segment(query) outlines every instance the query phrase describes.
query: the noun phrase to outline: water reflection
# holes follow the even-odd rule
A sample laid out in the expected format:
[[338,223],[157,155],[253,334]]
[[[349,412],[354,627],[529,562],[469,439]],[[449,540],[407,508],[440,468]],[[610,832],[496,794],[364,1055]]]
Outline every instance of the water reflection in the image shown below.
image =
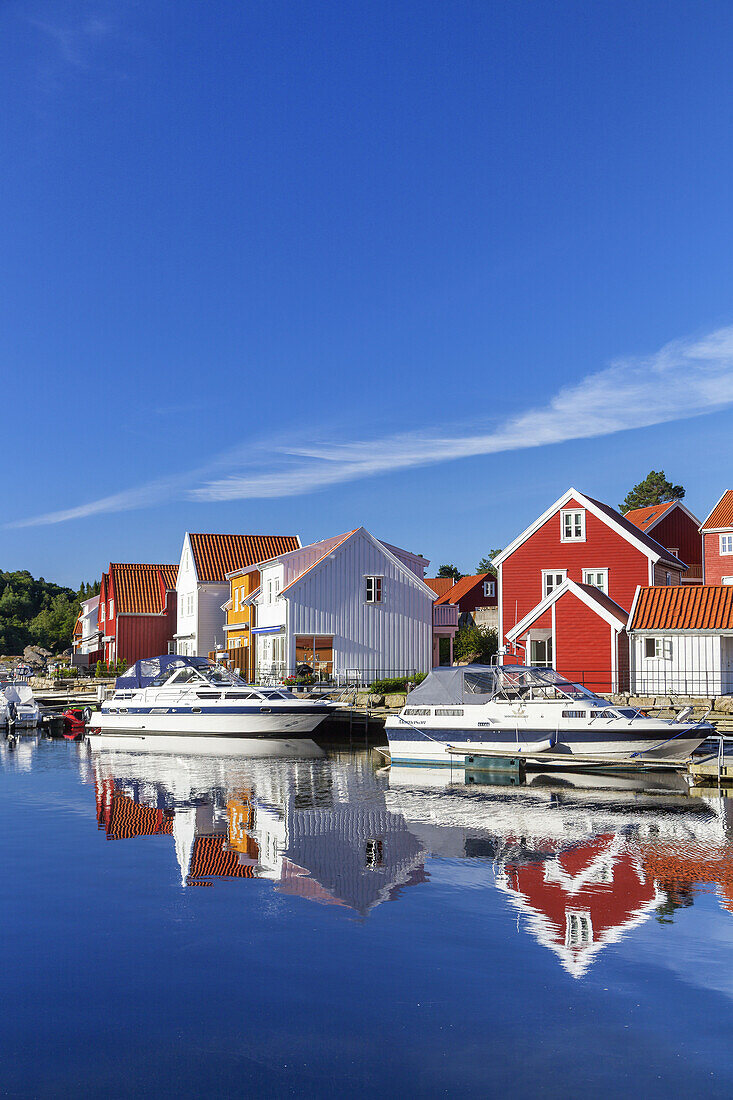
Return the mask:
[[251,759],[233,754],[230,742],[221,755],[104,749],[92,753],[85,766],[96,791],[98,824],[110,841],[157,835],[169,837],[183,887],[211,886],[224,879],[266,879],[278,893],[337,908],[364,918],[382,902],[398,900],[413,885],[429,890],[430,874],[456,860],[465,873],[462,881],[493,889],[504,899],[507,927],[547,948],[574,979],[586,975],[600,952],[654,917],[661,924],[674,920],[675,910],[691,904],[701,889],[715,892],[723,909],[733,911],[733,856],[729,799],[691,795],[678,775],[626,780],[545,775],[518,789],[479,785],[463,772],[412,768],[384,769],[368,754],[316,760]]

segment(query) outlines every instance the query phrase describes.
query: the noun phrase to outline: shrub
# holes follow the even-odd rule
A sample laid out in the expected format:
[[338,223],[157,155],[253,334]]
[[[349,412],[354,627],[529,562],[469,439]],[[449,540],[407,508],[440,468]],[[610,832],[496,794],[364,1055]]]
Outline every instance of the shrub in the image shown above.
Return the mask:
[[369,687],[369,691],[374,694],[379,694],[402,693],[406,692],[408,683],[417,685],[425,679],[426,673],[419,673],[406,677],[400,677],[379,679],[374,681]]
[[315,675],[311,674],[309,675],[298,675],[285,677],[283,681],[284,685],[290,687],[298,685],[309,686],[316,683],[316,679]]
[[476,661],[488,664],[498,649],[498,632],[496,628],[490,627],[483,627],[472,624],[458,630],[454,639],[453,648],[454,661],[463,662]]

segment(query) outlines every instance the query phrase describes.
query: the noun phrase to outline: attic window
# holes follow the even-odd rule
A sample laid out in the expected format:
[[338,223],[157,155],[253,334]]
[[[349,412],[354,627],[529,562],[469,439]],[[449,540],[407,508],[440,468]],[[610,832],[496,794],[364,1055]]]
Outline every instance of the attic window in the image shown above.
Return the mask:
[[561,519],[561,541],[565,542],[574,541],[585,541],[585,510],[563,510],[560,515]]
[[495,581],[491,580],[492,581],[486,580],[483,583],[483,594],[485,598],[489,598],[495,596]]
[[382,602],[382,577],[378,576],[365,576],[366,585],[365,596],[367,603],[377,603]]

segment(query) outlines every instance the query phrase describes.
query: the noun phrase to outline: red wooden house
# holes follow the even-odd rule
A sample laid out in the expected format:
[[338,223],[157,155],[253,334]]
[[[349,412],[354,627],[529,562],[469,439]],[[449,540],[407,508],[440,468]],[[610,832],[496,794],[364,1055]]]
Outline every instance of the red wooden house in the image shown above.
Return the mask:
[[472,620],[493,626],[496,625],[496,610],[498,603],[497,580],[493,574],[485,573],[479,575],[465,576],[455,583],[449,578],[428,578],[424,581],[435,591],[438,597],[434,606],[449,604],[457,606],[459,610],[459,624],[463,625]]
[[700,528],[703,541],[703,580],[706,585],[724,585],[733,584],[733,490],[726,490]]
[[628,665],[628,642],[625,629],[637,585],[678,584],[687,567],[673,554],[611,507],[571,488],[493,560],[499,572],[499,642],[506,650],[505,661],[552,667],[600,692],[624,686]]
[[110,664],[123,659],[130,665],[140,659],[167,653],[176,631],[176,591],[177,565],[110,563],[109,571],[102,575],[98,616],[98,625],[101,633],[105,663]]
[[682,583],[702,584],[702,542],[700,534],[700,521],[680,501],[676,500],[652,506],[631,510],[625,514],[625,518],[646,533],[650,534],[655,540],[687,565],[688,569],[681,577]]

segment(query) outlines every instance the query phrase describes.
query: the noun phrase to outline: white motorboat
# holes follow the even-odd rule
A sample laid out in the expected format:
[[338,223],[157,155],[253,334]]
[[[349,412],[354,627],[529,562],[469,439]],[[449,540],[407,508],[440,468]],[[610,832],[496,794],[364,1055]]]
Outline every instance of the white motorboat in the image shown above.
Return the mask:
[[307,738],[328,715],[334,706],[329,702],[298,698],[286,688],[257,686],[246,683],[238,674],[203,658],[167,655],[137,662],[124,676],[118,677],[114,692],[102,703],[100,711],[89,715],[90,734],[129,734],[251,738],[263,752],[271,747],[270,742]]
[[18,728],[32,728],[38,725],[40,720],[40,708],[34,697],[32,688],[27,682],[19,680],[3,682],[0,686],[0,725]]
[[550,669],[524,666],[476,666],[435,668],[409,696],[400,714],[388,717],[386,725],[391,761],[401,763],[455,764],[478,750],[537,756],[543,754],[606,758],[613,762],[687,759],[714,730],[706,721],[686,721],[684,713],[672,720],[651,717],[630,706],[617,706]]

